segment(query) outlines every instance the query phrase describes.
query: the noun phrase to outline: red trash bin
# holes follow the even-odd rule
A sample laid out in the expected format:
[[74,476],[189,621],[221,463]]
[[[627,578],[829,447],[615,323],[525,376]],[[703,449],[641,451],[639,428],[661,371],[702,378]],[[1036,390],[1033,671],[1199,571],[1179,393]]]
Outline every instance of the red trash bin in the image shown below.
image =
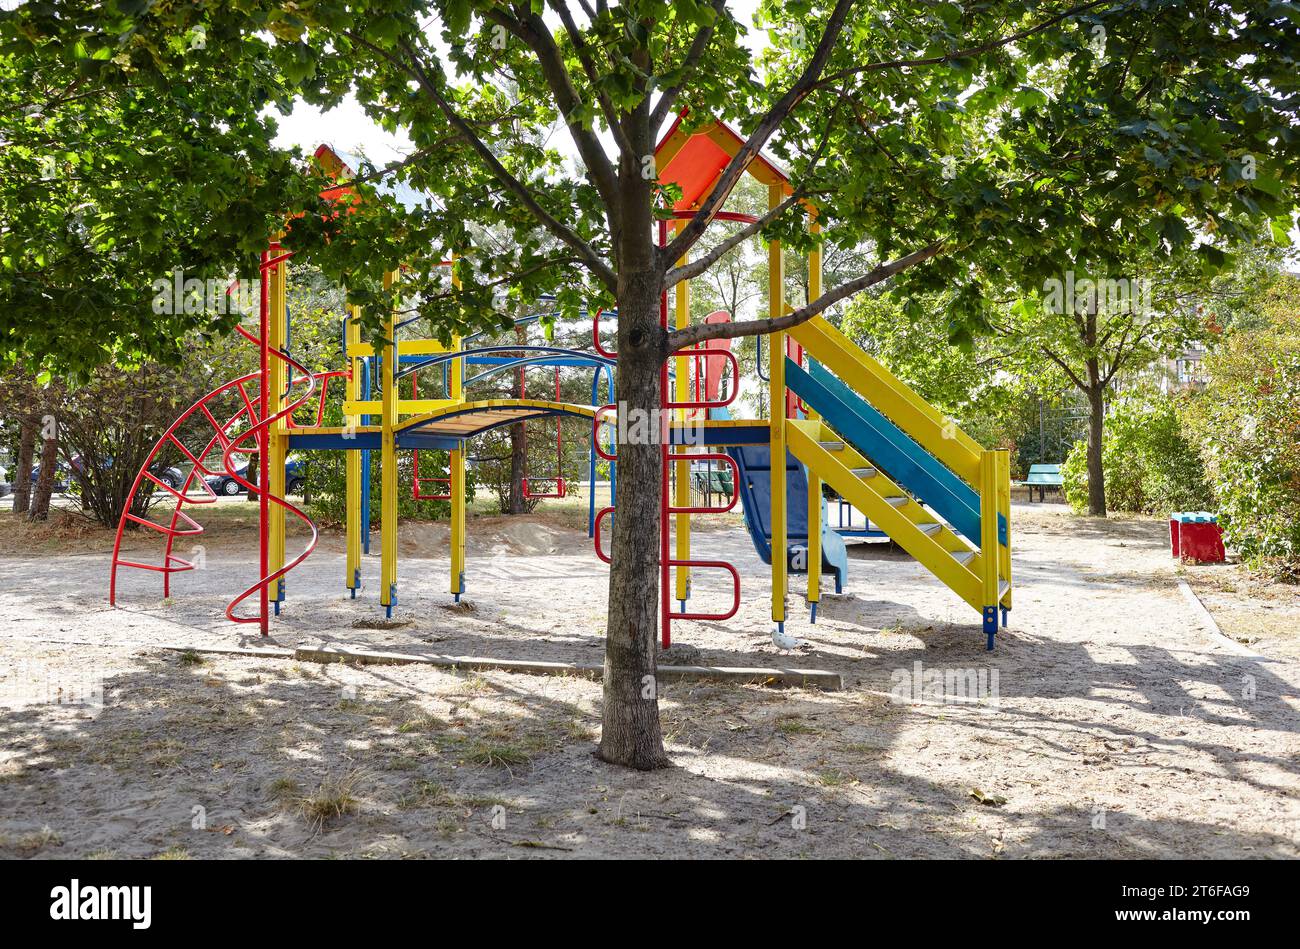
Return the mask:
[[1209,512],[1177,512],[1170,516],[1170,533],[1172,554],[1176,559],[1189,560],[1202,563],[1221,563],[1227,559],[1222,539],[1222,529],[1217,523],[1217,516]]

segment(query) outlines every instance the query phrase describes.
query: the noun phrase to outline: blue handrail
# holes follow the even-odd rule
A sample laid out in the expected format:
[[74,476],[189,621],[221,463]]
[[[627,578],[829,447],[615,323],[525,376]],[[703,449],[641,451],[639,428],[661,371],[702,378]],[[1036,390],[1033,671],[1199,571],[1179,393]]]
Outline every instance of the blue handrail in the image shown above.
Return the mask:
[[466,358],[477,354],[498,353],[533,352],[584,358],[605,365],[615,365],[614,360],[586,353],[580,350],[552,347],[522,345],[514,344],[451,352],[435,355],[403,368],[399,368],[395,377],[399,379],[423,368]]
[[[615,381],[610,365],[598,366],[593,375],[591,402],[593,406],[616,403]],[[597,429],[593,423],[589,456],[589,537],[595,537],[595,483],[597,459],[596,445]],[[611,498],[610,505],[614,507],[616,494],[616,461],[609,461]],[[606,379],[609,402],[599,403],[599,385],[602,374]]]

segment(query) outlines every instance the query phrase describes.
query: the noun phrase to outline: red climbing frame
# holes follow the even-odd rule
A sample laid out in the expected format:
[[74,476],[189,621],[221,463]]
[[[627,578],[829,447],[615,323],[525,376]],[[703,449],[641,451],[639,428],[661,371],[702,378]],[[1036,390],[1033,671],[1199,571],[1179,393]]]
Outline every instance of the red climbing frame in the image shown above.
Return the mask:
[[[550,478],[530,478],[526,476],[521,479],[523,497],[531,499],[561,499],[566,497],[567,491],[566,481],[562,475],[563,467],[563,443],[561,419],[556,415],[556,443],[557,459],[556,464],[557,476]],[[551,492],[538,492],[530,490],[529,481],[555,484],[555,490]],[[557,365],[554,369],[554,396],[557,403],[561,401],[560,369]],[[525,368],[520,366],[520,399],[525,398]]]
[[[452,499],[451,488],[451,481],[450,477],[422,476],[420,472],[420,449],[413,449],[413,499],[418,501],[427,500],[448,500]],[[447,486],[445,492],[432,494],[423,493],[422,487],[423,483],[440,484]],[[418,389],[417,372],[412,371],[411,375],[412,383],[412,400],[418,399]]]
[[[670,549],[670,517],[679,514],[720,513],[732,510],[737,502],[739,486],[738,469],[731,457],[722,453],[694,454],[673,451],[668,437],[661,439],[660,580],[660,611],[661,641],[664,648],[671,646],[670,623],[675,620],[726,620],[736,615],[740,606],[740,577],[735,565],[723,560],[673,559]],[[731,499],[724,507],[679,507],[671,504],[669,486],[671,464],[679,461],[720,461],[731,466],[733,474]],[[732,577],[732,605],[721,613],[688,612],[672,613],[671,608],[671,570],[675,567],[724,570]],[[698,379],[695,400],[675,401],[669,398],[668,360],[679,357],[689,357],[688,365],[700,366],[703,360],[721,356],[731,363],[734,381],[739,379],[739,363],[729,349],[710,348],[682,350],[670,355],[660,368],[661,408],[706,411],[731,404],[738,393],[738,385],[733,385],[726,399],[714,400],[699,397]],[[601,440],[602,417],[616,410],[616,405],[610,404],[597,409],[593,418],[593,435],[596,452],[603,459],[617,461],[616,452],[606,452]],[[601,521],[616,509],[612,506],[598,511],[594,523],[594,545],[597,556],[607,564],[612,561],[601,545]],[[593,346],[598,353],[608,358],[617,358],[617,354],[601,346],[599,321],[602,311],[598,310],[593,317]],[[668,297],[665,291],[660,300],[660,320],[662,328],[668,330]],[[719,213],[717,218],[752,223],[755,219],[747,215]],[[667,241],[667,221],[660,221],[659,238],[662,247]],[[694,215],[690,212],[675,212],[675,217],[688,218]]]

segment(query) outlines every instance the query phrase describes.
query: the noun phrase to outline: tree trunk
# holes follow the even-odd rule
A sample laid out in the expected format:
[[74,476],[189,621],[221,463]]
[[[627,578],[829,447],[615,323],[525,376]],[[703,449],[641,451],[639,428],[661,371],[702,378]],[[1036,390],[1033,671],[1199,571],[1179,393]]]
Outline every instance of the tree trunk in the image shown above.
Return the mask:
[[526,423],[519,422],[511,426],[509,431],[510,443],[510,481],[507,513],[512,516],[527,513],[527,503],[523,493],[523,481],[527,473],[527,438]]
[[40,472],[32,494],[30,510],[28,516],[30,520],[45,520],[48,516],[58,465],[58,438],[57,425],[53,425],[49,432],[42,432],[42,442],[40,458]]
[[656,651],[660,544],[660,496],[663,489],[658,424],[660,401],[660,373],[665,335],[659,321],[660,275],[648,269],[634,274],[620,272],[618,335],[619,440],[617,444],[619,495],[613,522],[606,650],[603,681],[602,733],[598,754],[604,761],[644,770],[667,766],[657,703]]
[[[644,771],[667,766],[670,762],[664,750],[659,714],[656,660],[658,627],[661,493],[664,489],[658,420],[661,405],[660,374],[666,354],[666,333],[659,318],[664,273],[653,238],[653,184],[643,176],[641,155],[654,154],[647,95],[627,122],[632,151],[621,155],[619,166],[619,226],[613,229],[617,274],[617,348],[618,434],[616,450],[620,491],[613,520],[602,709],[602,733],[597,755],[606,761]],[[634,412],[644,421],[638,430],[632,423]]]
[[36,419],[24,418],[20,424],[20,441],[13,487],[13,512],[23,514],[27,513],[30,507],[31,495],[31,477],[37,430]]
[[1104,396],[1106,386],[1102,379],[1100,360],[1096,354],[1098,345],[1097,297],[1094,293],[1089,299],[1083,318],[1083,340],[1087,352],[1094,354],[1086,357],[1085,364],[1087,385],[1085,391],[1089,405],[1089,426],[1086,456],[1088,475],[1088,513],[1092,516],[1103,517],[1107,515],[1103,458]]
[[1088,484],[1088,513],[1092,516],[1105,517],[1107,513],[1104,466],[1103,461],[1104,402],[1104,388],[1098,383],[1089,388],[1086,393],[1089,405],[1089,424],[1086,453]]
[[[523,492],[523,481],[527,474],[527,432],[526,423],[521,422],[511,426],[509,435],[511,452],[510,465],[510,481],[507,514],[514,515],[527,513],[527,502]],[[525,367],[520,367],[516,385],[516,398],[524,398]],[[526,338],[526,330],[523,326],[516,328],[516,339],[522,345]],[[521,351],[519,355],[524,356],[525,352]]]
[[[259,453],[253,452],[247,456],[248,458],[247,466],[245,470],[245,480],[254,485],[258,485],[258,479],[260,472],[260,462]],[[245,500],[249,502],[255,502],[259,501],[258,495],[257,491],[251,489],[246,492]]]

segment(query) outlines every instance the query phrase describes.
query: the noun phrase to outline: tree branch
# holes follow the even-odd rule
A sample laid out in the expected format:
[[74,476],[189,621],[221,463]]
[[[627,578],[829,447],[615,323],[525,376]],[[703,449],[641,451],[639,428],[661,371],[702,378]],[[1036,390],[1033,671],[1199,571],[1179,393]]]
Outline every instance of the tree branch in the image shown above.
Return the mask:
[[486,144],[477,136],[467,120],[458,113],[440,92],[409,45],[404,42],[400,45],[411,62],[403,61],[354,32],[350,31],[345,34],[351,40],[370,50],[401,71],[412,77],[432,100],[460,136],[481,159],[495,178],[548,230],[577,253],[597,277],[612,291],[617,285],[617,277],[609,266],[581,236],[555,218],[543,208],[529,188],[513,176],[501,163]]
[[1065,19],[1106,3],[1111,0],[1090,0],[1053,16],[1039,23],[998,39],[943,55],[916,59],[884,61],[843,69],[828,75],[818,82],[817,86],[832,84],[841,79],[870,72],[941,64],[995,50],[1042,31]]
[[[698,260],[675,268],[665,275],[665,289],[685,280],[700,275],[735,246],[754,235],[779,217],[794,204],[812,193],[801,188],[792,190],[792,194],[753,223],[721,242]],[[845,99],[841,93],[830,114],[818,145],[811,158],[807,172],[810,177],[822,158],[830,139],[831,133]]]
[[855,120],[859,127],[871,140],[903,177],[911,181],[928,197],[938,205],[942,203],[933,193],[926,181],[909,172],[879,138],[859,110],[859,102],[851,96],[845,96],[849,99]]
[[[1110,369],[1102,380],[1103,387],[1108,385],[1118,370],[1124,363],[1126,355],[1124,351],[1128,339],[1129,331],[1133,328],[1133,324],[1131,323],[1126,326],[1124,331],[1121,335],[1117,345]],[[1132,351],[1130,348],[1130,355]]]
[[740,322],[697,324],[673,331],[668,337],[667,350],[670,354],[679,350],[711,339],[734,338],[766,334],[786,330],[803,323],[842,300],[939,254],[945,249],[945,243],[938,241],[908,255],[877,267],[865,275],[840,285],[804,307],[780,317]]
[[531,49],[536,56],[559,111],[586,167],[592,184],[599,193],[612,218],[617,215],[617,180],[614,168],[595,134],[572,117],[582,103],[551,34],[541,17],[531,17],[527,23],[516,19],[495,6],[485,13],[486,17],[504,27]]
[[[564,0],[549,0],[550,5],[559,16],[574,46],[576,53],[599,104],[616,143],[622,152],[629,155],[633,154],[633,148],[611,100],[605,91],[590,51]],[[541,18],[534,18],[538,24],[542,24]]]
[[[656,133],[674,106],[699,63],[714,33],[714,24],[708,24],[698,30],[684,59],[681,67],[682,75],[679,83],[665,90],[656,104],[650,116],[650,128],[652,133]],[[725,10],[725,0],[714,0],[713,5],[716,16],[722,16]]]
[[684,280],[691,279],[705,272],[728,252],[743,241],[757,234],[765,227],[780,216],[803,197],[802,192],[795,192],[760,218],[724,240],[698,259],[674,268],[665,275],[664,288],[667,289]]
[[813,89],[832,52],[854,0],[837,0],[822,37],[808,64],[797,80],[764,115],[749,138],[726,166],[702,207],[671,243],[661,251],[660,261],[665,270],[682,257],[703,234],[725,202],[741,175],[790,113]]
[[1086,384],[1082,382],[1069,365],[1049,349],[1045,346],[1040,346],[1040,351],[1062,368],[1069,377],[1081,391],[1087,392],[1088,388]]

